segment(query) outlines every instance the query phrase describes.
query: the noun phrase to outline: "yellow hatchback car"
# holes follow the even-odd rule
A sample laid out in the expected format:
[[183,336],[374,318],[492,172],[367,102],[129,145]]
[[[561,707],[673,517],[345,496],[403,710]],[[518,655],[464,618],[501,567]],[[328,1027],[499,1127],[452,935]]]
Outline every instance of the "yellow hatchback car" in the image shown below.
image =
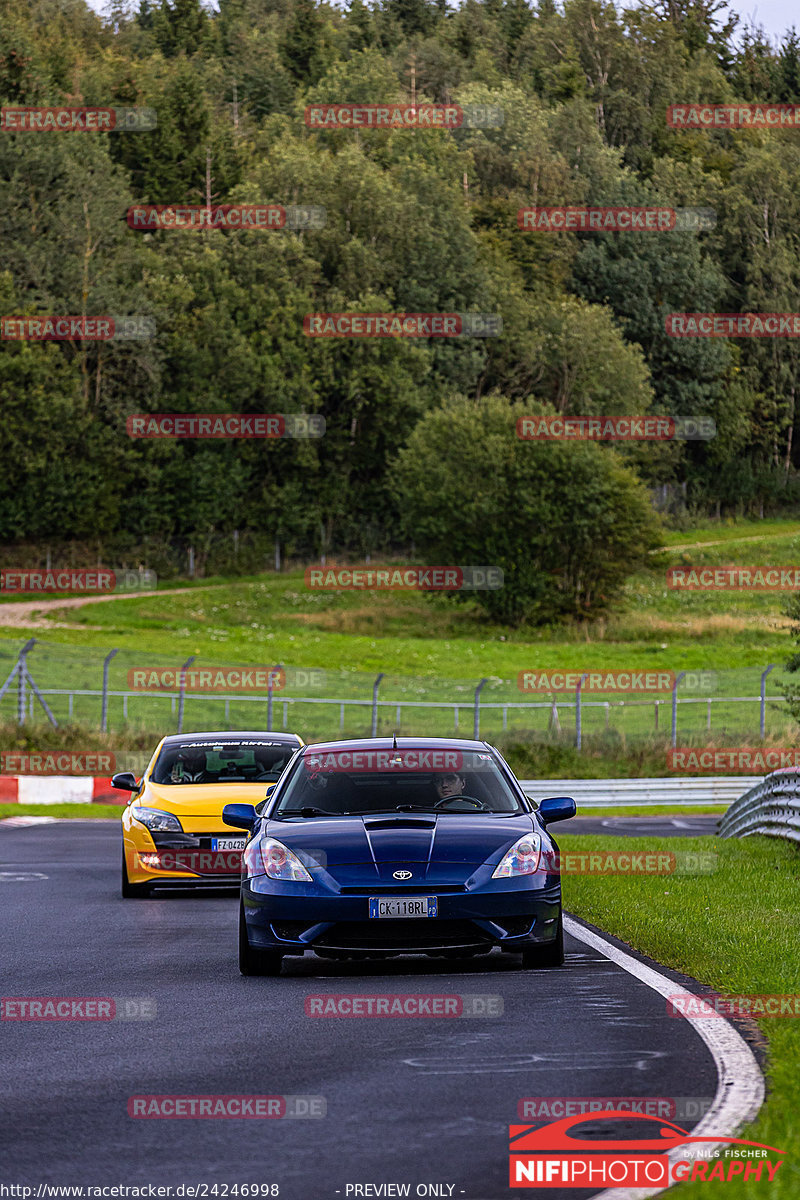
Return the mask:
[[122,815],[122,897],[126,898],[147,897],[153,888],[239,886],[241,855],[246,839],[223,824],[222,809],[228,803],[245,803],[260,807],[303,741],[297,734],[252,732],[213,732],[167,736],[160,742],[140,782],[131,772],[114,775],[111,786],[134,793]]

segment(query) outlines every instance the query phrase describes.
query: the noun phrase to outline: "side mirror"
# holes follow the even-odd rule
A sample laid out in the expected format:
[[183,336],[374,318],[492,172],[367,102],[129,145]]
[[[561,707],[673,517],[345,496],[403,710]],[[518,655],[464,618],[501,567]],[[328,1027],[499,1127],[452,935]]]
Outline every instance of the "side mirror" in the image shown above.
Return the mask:
[[574,799],[570,797],[550,797],[539,801],[538,817],[546,825],[576,816],[576,804]]
[[222,818],[225,823],[233,827],[251,831],[256,823],[257,815],[254,806],[247,804],[230,804],[223,807]]
[[111,786],[116,789],[137,792],[139,789],[139,783],[132,772],[121,772],[114,775],[111,780]]

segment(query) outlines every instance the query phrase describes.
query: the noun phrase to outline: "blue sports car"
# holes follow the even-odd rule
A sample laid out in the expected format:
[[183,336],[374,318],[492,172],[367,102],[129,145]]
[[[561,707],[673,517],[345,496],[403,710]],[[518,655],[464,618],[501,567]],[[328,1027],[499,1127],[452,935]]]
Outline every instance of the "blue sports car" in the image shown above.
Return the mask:
[[484,742],[420,738],[392,738],[309,745],[297,753],[258,815],[250,804],[229,804],[222,811],[227,825],[249,831],[243,854],[239,933],[239,967],[244,975],[277,975],[285,956],[301,956],[309,951],[326,958],[385,957],[412,953],[457,958],[499,950],[521,955],[524,968],[560,966],[564,959],[558,847],[546,827],[576,814],[571,797],[530,801],[498,751]]

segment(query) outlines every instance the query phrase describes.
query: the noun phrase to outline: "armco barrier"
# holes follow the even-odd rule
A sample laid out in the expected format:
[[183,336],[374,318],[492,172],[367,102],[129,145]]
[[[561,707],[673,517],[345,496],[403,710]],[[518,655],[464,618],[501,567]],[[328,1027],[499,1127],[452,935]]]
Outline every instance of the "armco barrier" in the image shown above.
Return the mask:
[[[753,776],[704,777],[594,780],[521,780],[525,793],[537,801],[549,796],[571,795],[581,808],[606,807],[623,808],[633,806],[656,808],[660,806],[678,807],[701,804],[728,804],[741,795],[742,789],[753,783]],[[109,778],[34,775],[20,776],[0,775],[0,803],[15,802],[40,805],[71,803],[79,804],[100,803],[125,805],[129,794],[112,789]]]
[[800,769],[791,768],[773,772],[743,794],[730,807],[720,822],[719,834],[723,837],[742,837],[758,834],[786,839],[800,843]]
[[742,791],[753,784],[756,776],[743,776],[638,778],[632,779],[521,780],[524,792],[537,801],[547,796],[564,795],[573,796],[580,808],[638,806],[645,807],[729,804],[741,797]]

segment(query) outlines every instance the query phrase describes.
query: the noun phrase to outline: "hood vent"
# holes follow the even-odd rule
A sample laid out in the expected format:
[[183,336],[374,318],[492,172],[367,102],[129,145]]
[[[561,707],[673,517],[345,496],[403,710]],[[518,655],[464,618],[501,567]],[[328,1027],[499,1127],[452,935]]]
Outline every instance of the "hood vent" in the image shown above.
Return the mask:
[[435,817],[415,818],[403,814],[402,816],[387,818],[371,818],[364,816],[364,825],[368,831],[384,829],[434,829],[437,823]]

